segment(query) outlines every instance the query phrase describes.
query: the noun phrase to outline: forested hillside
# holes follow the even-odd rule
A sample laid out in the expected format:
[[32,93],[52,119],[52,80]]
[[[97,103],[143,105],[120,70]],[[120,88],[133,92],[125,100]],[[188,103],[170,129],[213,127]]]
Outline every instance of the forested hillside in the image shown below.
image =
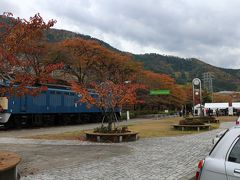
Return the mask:
[[[226,69],[213,66],[194,58],[190,58],[186,59],[178,57],[171,56],[167,56],[156,54],[139,54],[137,55],[133,54],[134,59],[143,63],[144,63],[144,67],[148,70],[151,70],[158,73],[163,73],[167,74],[176,79],[177,83],[183,84],[191,82],[193,78],[197,77],[201,79],[204,72],[212,72],[214,76],[213,83],[213,87],[214,91],[229,90],[239,90],[240,88],[239,84],[240,80],[240,70]],[[71,38],[78,37],[85,39],[89,39],[98,41],[103,46],[115,51],[120,51],[105,42],[90,36],[75,33],[70,31],[54,29],[52,29],[46,33],[47,39],[51,42],[56,42]]]
[[240,70],[227,69],[221,68],[216,67],[194,58],[187,59],[171,56],[166,56],[155,54],[146,54],[142,55],[134,55],[135,59],[139,61],[144,63],[144,67],[155,72],[167,74],[175,78],[178,83],[183,84],[191,82],[193,78],[197,77],[202,79],[202,74],[205,72],[210,72],[214,75],[213,84],[214,91],[227,90],[238,90],[239,86],[240,74]]
[[[178,57],[161,55],[157,54],[140,54],[138,55],[132,54],[135,60],[143,63],[146,70],[151,70],[158,73],[163,73],[169,75],[175,79],[176,79],[177,83],[182,84],[190,83],[193,78],[197,77],[201,79],[204,72],[212,72],[214,76],[213,83],[213,87],[214,91],[229,90],[239,90],[240,88],[239,84],[240,80],[240,70],[226,69],[213,66],[194,58],[190,58],[186,59]],[[50,29],[45,33],[45,37],[47,41],[52,42],[60,42],[67,39],[76,38],[74,37],[82,38],[88,40],[96,40],[98,43],[111,50],[121,52],[121,51],[113,47],[105,42],[87,35],[78,34],[70,31],[54,29]],[[3,21],[0,16],[0,22]],[[126,53],[125,51],[121,53]]]

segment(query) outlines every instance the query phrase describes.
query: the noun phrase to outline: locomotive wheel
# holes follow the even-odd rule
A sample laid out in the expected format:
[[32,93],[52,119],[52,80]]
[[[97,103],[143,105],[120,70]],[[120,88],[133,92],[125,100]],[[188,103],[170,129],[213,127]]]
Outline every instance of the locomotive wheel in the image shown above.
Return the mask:
[[36,115],[32,120],[32,126],[39,127],[43,126],[43,122],[42,117],[41,115]]
[[76,124],[81,124],[82,122],[82,120],[81,115],[76,115],[75,119],[74,117],[75,121],[74,119],[75,123]]
[[62,116],[64,117],[59,120],[61,125],[69,125],[71,122],[71,117],[69,116]]
[[23,117],[21,118],[15,118],[14,121],[14,127],[18,129],[25,127],[28,127],[29,124],[28,123],[27,118]]

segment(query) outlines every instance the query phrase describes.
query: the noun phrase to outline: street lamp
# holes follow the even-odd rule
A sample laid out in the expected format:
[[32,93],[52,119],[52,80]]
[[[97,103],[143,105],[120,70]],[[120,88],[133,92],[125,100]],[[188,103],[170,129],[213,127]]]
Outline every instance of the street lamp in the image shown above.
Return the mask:
[[[126,111],[127,119],[126,118],[127,121],[130,120],[130,115],[129,111]],[[125,84],[130,84],[132,82],[129,80],[124,81]]]

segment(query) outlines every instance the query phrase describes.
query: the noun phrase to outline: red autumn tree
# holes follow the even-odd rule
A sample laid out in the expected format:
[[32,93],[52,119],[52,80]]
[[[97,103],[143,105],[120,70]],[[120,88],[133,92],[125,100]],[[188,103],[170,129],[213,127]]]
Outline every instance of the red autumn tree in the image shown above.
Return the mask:
[[56,47],[50,52],[51,56],[50,57],[52,61],[58,61],[64,59],[64,61],[66,65],[64,69],[65,75],[69,75],[73,76],[76,81],[81,84],[85,84],[90,81],[91,81],[93,73],[94,70],[98,63],[99,59],[104,58],[108,56],[108,50],[99,45],[96,41],[90,40],[86,40],[78,38],[73,38],[75,39],[69,39],[62,42],[58,43]]
[[214,96],[214,102],[218,102],[216,103],[223,102],[234,102],[233,97],[232,99],[232,95],[226,94],[215,93]]
[[[0,31],[0,73],[1,79],[9,82],[8,87],[0,89],[1,93],[5,93],[7,91],[10,93],[17,93],[18,95],[22,95],[28,93],[36,93],[46,88],[42,86],[41,87],[29,90],[29,86],[46,83],[53,82],[53,79],[51,75],[52,72],[62,67],[64,64],[44,64],[43,61],[45,57],[47,50],[47,42],[43,38],[44,33],[56,23],[57,21],[51,20],[45,23],[41,16],[37,14],[29,19],[29,20],[17,18],[18,19],[12,18],[12,13],[6,13],[1,16]],[[18,88],[12,88],[16,83]]]
[[110,56],[107,57],[109,58],[104,59],[100,59],[98,68],[97,69],[96,68],[98,77],[97,81],[111,81],[117,84],[121,82],[129,81],[130,80],[136,79],[143,70],[142,65],[134,60],[132,58],[130,55],[121,53],[111,52]]
[[98,42],[93,40],[87,40],[79,38],[72,38],[59,43],[55,46],[53,46],[50,52],[50,61],[56,62],[63,59],[65,64],[64,72],[66,77],[72,76],[78,83],[82,84],[87,84],[93,81],[101,82],[102,81],[109,80],[115,82],[120,81],[122,82],[129,79],[133,74],[137,72],[140,66],[139,63],[135,62],[131,57],[125,54],[112,51],[107,48],[103,46]]
[[183,104],[184,106],[186,99],[186,94],[183,88],[177,84],[176,83],[174,79],[169,76],[165,74],[156,73],[151,71],[143,71],[141,78],[140,76],[140,81],[147,85],[150,90],[153,89],[165,89],[170,90],[170,95],[152,96],[146,96],[145,99],[145,104],[153,109],[155,106],[159,110],[161,106],[169,107],[169,108],[173,109],[178,108],[179,110]]
[[96,106],[102,110],[103,113],[102,126],[105,119],[106,118],[108,118],[108,128],[111,132],[112,128],[113,123],[115,128],[116,126],[115,122],[118,122],[118,118],[116,112],[117,109],[121,109],[123,105],[125,105],[130,104],[128,105],[136,104],[141,102],[141,100],[137,99],[137,90],[144,89],[146,88],[143,84],[133,83],[127,83],[123,82],[119,83],[115,83],[111,81],[106,81],[99,84],[95,83],[91,84],[93,88],[97,94],[98,97],[96,98],[91,97],[87,90],[83,87],[73,82],[72,85],[73,90],[80,93],[83,97],[82,96],[81,102],[85,102],[92,105]]

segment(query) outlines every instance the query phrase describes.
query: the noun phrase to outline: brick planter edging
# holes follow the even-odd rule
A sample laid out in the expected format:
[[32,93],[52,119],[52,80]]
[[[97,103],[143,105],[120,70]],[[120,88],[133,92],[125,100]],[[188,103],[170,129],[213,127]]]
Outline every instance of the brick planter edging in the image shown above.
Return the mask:
[[125,142],[134,141],[138,140],[138,132],[134,132],[118,133],[100,133],[90,132],[86,132],[86,139],[90,141],[99,142],[107,142],[114,143]]

